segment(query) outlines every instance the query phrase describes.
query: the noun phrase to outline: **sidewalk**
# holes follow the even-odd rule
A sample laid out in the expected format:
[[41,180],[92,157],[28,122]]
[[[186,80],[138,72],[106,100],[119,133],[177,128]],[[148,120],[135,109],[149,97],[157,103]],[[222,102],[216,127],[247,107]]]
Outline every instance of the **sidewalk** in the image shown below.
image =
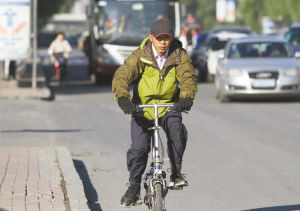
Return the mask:
[[18,98],[22,99],[26,98],[33,99],[49,99],[51,96],[51,92],[47,85],[47,83],[46,78],[40,65],[38,66],[37,77],[37,85],[35,89],[32,88],[32,73],[31,64],[26,64],[21,72],[18,72],[16,76],[16,80],[9,80],[7,81],[0,79],[0,98]]
[[8,211],[12,210],[17,211],[73,211],[85,211],[89,210],[83,187],[82,182],[75,169],[70,153],[67,148],[61,147],[29,148],[24,147],[0,147],[0,211]]

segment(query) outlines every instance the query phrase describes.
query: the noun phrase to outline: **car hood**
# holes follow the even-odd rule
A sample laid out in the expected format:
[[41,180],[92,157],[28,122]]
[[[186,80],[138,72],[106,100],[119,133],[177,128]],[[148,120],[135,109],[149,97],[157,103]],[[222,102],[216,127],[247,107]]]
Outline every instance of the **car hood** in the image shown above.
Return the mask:
[[269,70],[274,70],[292,68],[299,68],[299,64],[297,62],[294,58],[254,58],[250,59],[228,59],[226,63],[226,69],[234,69],[234,68],[250,70],[262,70],[260,69]]

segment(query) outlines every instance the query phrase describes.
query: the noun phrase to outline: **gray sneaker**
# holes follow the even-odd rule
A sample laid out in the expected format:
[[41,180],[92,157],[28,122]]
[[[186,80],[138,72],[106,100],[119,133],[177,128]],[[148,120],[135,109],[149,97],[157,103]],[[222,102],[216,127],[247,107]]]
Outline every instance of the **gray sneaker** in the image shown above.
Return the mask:
[[184,175],[180,174],[175,174],[177,175],[171,175],[170,177],[170,181],[169,186],[172,190],[172,188],[175,189],[180,189],[184,186],[188,186],[188,184],[187,180],[186,180]]

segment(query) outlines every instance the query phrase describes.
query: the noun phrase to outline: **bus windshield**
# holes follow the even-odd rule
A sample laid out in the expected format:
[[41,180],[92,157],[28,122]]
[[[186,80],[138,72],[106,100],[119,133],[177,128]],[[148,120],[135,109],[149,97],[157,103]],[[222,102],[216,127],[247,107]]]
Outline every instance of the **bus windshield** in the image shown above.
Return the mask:
[[156,1],[139,1],[141,2],[133,1],[101,1],[98,3],[99,15],[97,19],[99,34],[100,39],[109,44],[132,45],[138,45],[144,38],[148,36],[150,29],[152,23],[157,19],[164,17],[169,19],[174,25],[175,21],[175,14],[174,3],[170,2]]

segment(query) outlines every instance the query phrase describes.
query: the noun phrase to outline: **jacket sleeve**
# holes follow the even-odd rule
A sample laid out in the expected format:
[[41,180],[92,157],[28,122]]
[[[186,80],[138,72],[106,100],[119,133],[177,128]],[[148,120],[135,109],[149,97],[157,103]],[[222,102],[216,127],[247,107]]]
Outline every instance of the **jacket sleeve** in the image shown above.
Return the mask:
[[119,67],[115,73],[113,78],[112,85],[112,90],[114,94],[115,92],[115,98],[117,99],[120,97],[126,97],[130,98],[129,87],[132,82],[133,81],[138,77],[140,61],[139,63],[139,53],[140,49],[136,49],[124,62],[124,64]]
[[180,84],[180,93],[179,98],[182,99],[188,97],[194,99],[197,91],[197,77],[190,59],[187,54],[184,50],[181,51],[180,60],[180,64],[176,67],[177,71],[176,76]]

